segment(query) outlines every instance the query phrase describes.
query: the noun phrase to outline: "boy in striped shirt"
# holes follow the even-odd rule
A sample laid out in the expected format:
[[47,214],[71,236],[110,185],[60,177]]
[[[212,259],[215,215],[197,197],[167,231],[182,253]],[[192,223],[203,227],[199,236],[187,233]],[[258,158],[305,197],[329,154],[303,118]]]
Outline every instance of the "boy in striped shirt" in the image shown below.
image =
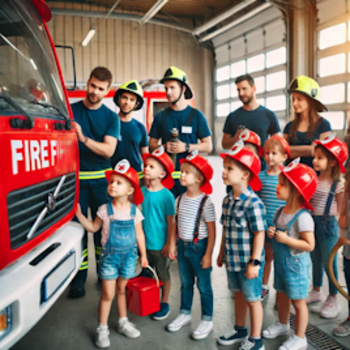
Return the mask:
[[[265,206],[266,212],[266,219],[268,227],[274,226],[273,219],[277,209],[285,205],[285,201],[277,199],[276,192],[276,188],[278,184],[278,178],[281,171],[278,166],[284,163],[289,158],[290,154],[289,144],[285,139],[278,135],[273,135],[264,143],[264,156],[268,169],[260,172],[259,177],[262,184],[262,190],[258,193]],[[265,234],[265,262],[263,278],[262,292],[261,297],[262,301],[269,296],[269,288],[268,284],[270,275],[273,258],[271,239]]]
[[[193,298],[195,277],[197,280],[197,285],[200,294],[202,314],[201,321],[198,326],[192,334],[192,337],[196,340],[205,339],[213,329],[213,294],[211,282],[211,276],[212,254],[215,241],[215,224],[216,218],[214,205],[209,196],[212,192],[212,188],[210,181],[213,175],[213,170],[207,159],[199,155],[197,151],[193,151],[187,158],[180,160],[181,168],[180,184],[188,190],[177,198],[175,204],[176,210],[177,254],[179,272],[181,283],[181,300],[180,313],[176,319],[167,326],[168,331],[175,332],[191,322],[191,311]],[[175,238],[172,243],[175,244]]]

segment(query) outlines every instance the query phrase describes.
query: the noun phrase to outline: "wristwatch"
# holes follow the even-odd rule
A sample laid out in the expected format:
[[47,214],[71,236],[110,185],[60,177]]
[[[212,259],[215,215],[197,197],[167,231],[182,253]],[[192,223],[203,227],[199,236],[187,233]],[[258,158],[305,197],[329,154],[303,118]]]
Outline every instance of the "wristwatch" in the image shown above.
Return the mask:
[[261,261],[256,259],[252,259],[248,262],[250,263],[254,266],[260,266],[261,265]]
[[189,152],[190,150],[190,144],[188,143],[186,143],[186,152]]

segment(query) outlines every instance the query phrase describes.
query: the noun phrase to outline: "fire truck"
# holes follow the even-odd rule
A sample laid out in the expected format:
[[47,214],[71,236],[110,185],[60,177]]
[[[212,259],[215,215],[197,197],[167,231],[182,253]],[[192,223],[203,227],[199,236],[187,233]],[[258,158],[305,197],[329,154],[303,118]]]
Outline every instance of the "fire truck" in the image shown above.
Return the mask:
[[78,174],[79,168],[78,143],[72,120],[72,115],[55,48],[45,23],[51,19],[51,11],[43,0],[2,0],[0,10],[0,178],[0,349],[8,349],[30,330],[49,309],[67,287],[81,265],[81,241],[83,234],[82,226],[70,220],[74,217],[78,198]]

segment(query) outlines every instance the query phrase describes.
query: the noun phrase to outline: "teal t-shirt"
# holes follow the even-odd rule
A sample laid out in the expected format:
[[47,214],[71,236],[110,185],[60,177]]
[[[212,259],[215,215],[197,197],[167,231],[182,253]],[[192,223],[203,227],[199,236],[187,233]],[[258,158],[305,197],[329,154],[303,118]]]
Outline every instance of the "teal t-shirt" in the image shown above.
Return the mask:
[[142,223],[146,241],[146,248],[149,250],[162,250],[167,240],[167,216],[175,215],[175,197],[169,190],[165,188],[159,191],[154,192],[150,191],[145,187],[142,187],[142,191],[144,196],[144,200],[142,204],[142,212],[144,216]]

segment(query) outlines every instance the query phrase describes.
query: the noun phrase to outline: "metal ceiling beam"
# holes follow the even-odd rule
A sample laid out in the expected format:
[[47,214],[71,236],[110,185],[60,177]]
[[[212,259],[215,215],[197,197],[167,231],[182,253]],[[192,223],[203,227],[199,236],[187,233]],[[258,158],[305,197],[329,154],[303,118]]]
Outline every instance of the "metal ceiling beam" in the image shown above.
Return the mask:
[[141,25],[147,22],[158,13],[161,9],[168,1],[169,0],[158,0],[150,9],[141,19],[140,21],[140,25]]

